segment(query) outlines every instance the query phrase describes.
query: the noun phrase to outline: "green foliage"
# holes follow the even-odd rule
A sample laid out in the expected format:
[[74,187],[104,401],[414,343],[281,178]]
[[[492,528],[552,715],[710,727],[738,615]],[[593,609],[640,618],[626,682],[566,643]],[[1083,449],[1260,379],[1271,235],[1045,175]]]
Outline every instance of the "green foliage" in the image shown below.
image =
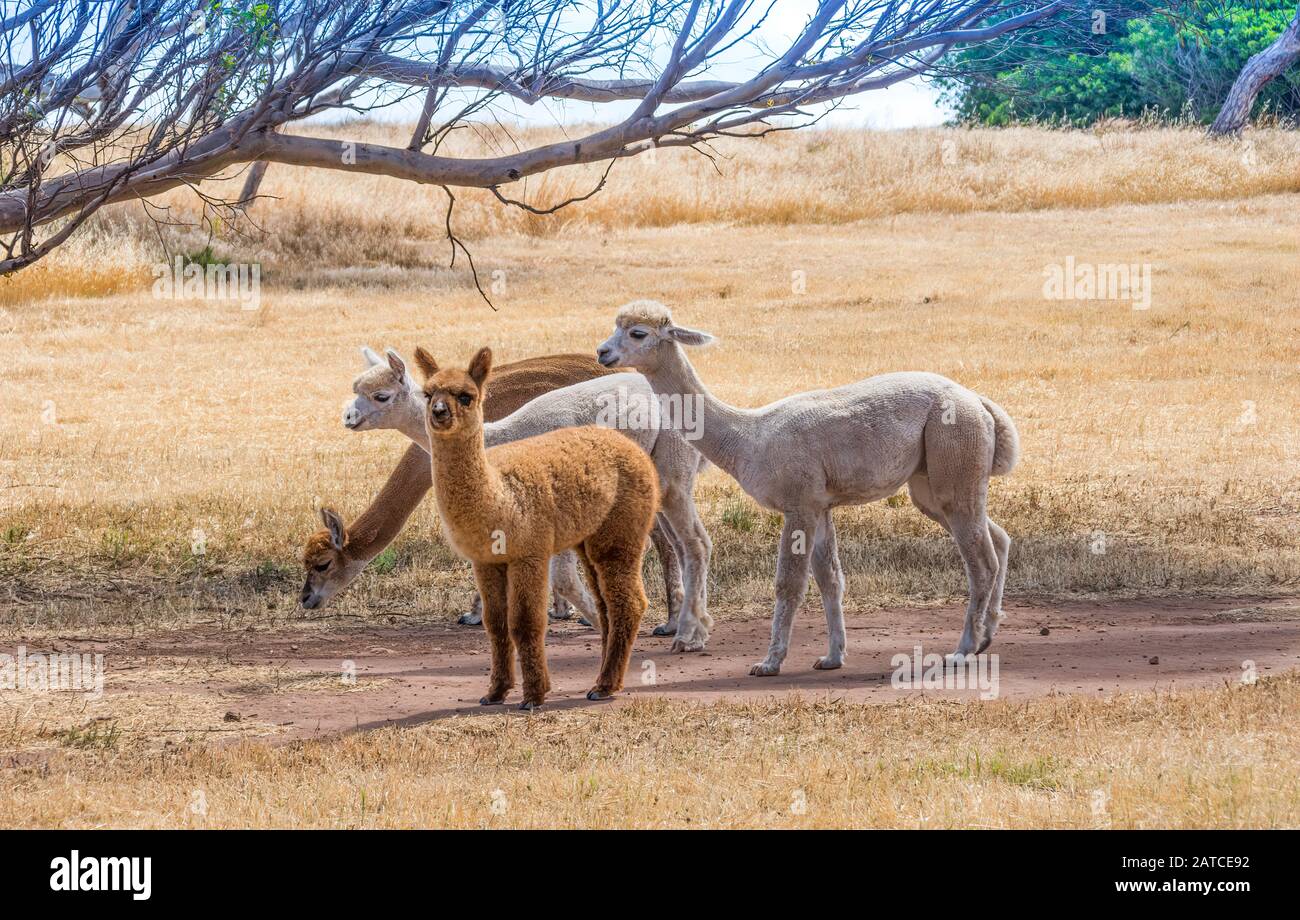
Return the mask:
[[99,750],[104,751],[116,749],[123,735],[116,721],[101,722],[94,721],[84,726],[70,728],[54,733],[59,741],[66,746],[84,750]]
[[397,566],[398,558],[396,550],[390,545],[374,558],[371,563],[371,569],[376,573],[382,575],[390,574]]
[[[1213,119],[1245,61],[1273,42],[1296,14],[1296,0],[1189,0],[1169,5],[1152,0],[1110,0],[1094,8],[1079,10],[1033,35],[1032,40],[1013,34],[1004,39],[966,49],[957,54],[955,70],[968,75],[939,81],[959,120],[997,126],[1023,121],[1084,124],[1111,117],[1181,118],[1206,123]],[[1258,98],[1256,111],[1288,117],[1300,116],[1300,72],[1299,68],[1268,85]]]
[[0,542],[8,546],[19,546],[25,543],[31,532],[28,527],[20,525],[8,526],[0,535]]
[[185,265],[196,264],[205,268],[210,265],[219,265],[223,263],[216,257],[210,244],[202,250],[183,255],[183,260]]
[[[209,25],[226,25],[241,31],[247,36],[249,47],[253,50],[264,51],[270,47],[274,41],[278,29],[270,4],[264,3],[249,4],[224,0],[209,0],[207,17]],[[233,56],[227,54],[233,65]]]
[[721,518],[723,524],[730,528],[743,533],[753,532],[758,523],[759,516],[753,505],[743,498],[732,497],[727,500],[722,511]]

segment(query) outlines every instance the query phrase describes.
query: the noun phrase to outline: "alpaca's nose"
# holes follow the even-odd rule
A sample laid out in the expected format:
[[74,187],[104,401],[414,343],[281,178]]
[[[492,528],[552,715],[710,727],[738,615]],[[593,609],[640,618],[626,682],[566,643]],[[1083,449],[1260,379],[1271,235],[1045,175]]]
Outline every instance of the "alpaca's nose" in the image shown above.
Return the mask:
[[451,414],[448,406],[444,400],[439,400],[431,404],[430,410],[431,414],[438,420],[443,420]]
[[597,350],[597,356],[600,364],[607,366],[611,363],[611,348],[607,345],[602,345]]
[[358,424],[360,417],[359,411],[354,406],[350,405],[344,409],[343,418],[343,422],[346,428],[353,428]]

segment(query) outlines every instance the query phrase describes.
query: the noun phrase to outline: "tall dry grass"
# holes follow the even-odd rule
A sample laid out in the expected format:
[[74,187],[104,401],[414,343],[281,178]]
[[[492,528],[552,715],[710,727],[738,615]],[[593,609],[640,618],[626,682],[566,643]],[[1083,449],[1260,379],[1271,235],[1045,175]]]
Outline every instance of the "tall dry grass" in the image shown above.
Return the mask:
[[[52,260],[1,283],[0,338],[0,571],[12,585],[0,617],[11,624],[149,622],[190,615],[265,618],[291,614],[296,551],[324,501],[355,517],[403,449],[396,433],[350,435],[337,422],[363,343],[409,349],[421,342],[451,361],[488,342],[503,358],[592,348],[606,336],[614,307],[635,296],[661,297],[686,321],[720,334],[720,345],[697,355],[702,375],[722,397],[745,406],[894,369],[923,368],[946,374],[997,400],[1015,416],[1025,445],[1021,468],[993,485],[992,513],[1014,536],[1009,594],[1244,592],[1292,591],[1300,581],[1300,484],[1297,358],[1300,276],[1294,135],[1254,131],[1252,166],[1241,161],[1242,148],[1185,131],[1055,132],[1017,131],[821,132],[728,146],[721,179],[698,155],[660,153],[659,162],[621,164],[603,195],[545,224],[466,194],[458,210],[485,281],[500,280],[495,313],[478,298],[463,265],[448,271],[439,192],[379,179],[272,168],[256,214],[269,234],[257,245],[226,232],[211,242],[219,257],[266,259],[261,311],[247,313],[230,304],[156,299],[149,294],[155,229],[130,209],[114,210]],[[965,591],[956,550],[902,498],[838,512],[851,606],[942,601]],[[362,578],[337,609],[345,615],[454,612],[469,599],[469,583],[423,508],[373,573]],[[777,522],[714,470],[697,493],[716,546],[713,599],[723,615],[763,615],[768,608]],[[1043,270],[1068,258],[1152,265],[1152,306],[1043,299]],[[163,233],[173,251],[197,251],[209,239],[173,228]],[[540,199],[569,189],[530,190]]]
[[[1300,135],[1281,129],[1255,129],[1239,140],[1211,140],[1200,127],[1144,129],[1107,123],[1089,131],[934,129],[888,132],[834,129],[774,134],[761,139],[723,139],[705,153],[669,148],[616,164],[606,189],[591,199],[546,217],[503,206],[486,190],[456,189],[454,230],[468,241],[513,234],[538,238],[600,235],[609,230],[719,224],[781,228],[811,224],[838,225],[895,215],[1080,209],[1204,200],[1224,200],[1300,190]],[[186,190],[163,196],[151,210],[126,206],[99,218],[72,245],[28,271],[0,282],[0,305],[53,296],[113,294],[147,277],[162,252],[192,254],[210,245],[221,260],[260,260],[284,283],[314,283],[348,269],[435,270],[449,261],[444,222],[448,201],[440,187],[415,186],[382,177],[271,167],[249,220],[207,222],[200,202]],[[560,169],[504,190],[542,208],[591,191],[605,167],[595,164]],[[444,153],[492,157],[525,145],[561,141],[559,129],[505,130],[478,128],[453,134]],[[316,135],[405,146],[408,126],[363,123],[318,128]],[[242,175],[211,187],[233,198],[242,186]]]

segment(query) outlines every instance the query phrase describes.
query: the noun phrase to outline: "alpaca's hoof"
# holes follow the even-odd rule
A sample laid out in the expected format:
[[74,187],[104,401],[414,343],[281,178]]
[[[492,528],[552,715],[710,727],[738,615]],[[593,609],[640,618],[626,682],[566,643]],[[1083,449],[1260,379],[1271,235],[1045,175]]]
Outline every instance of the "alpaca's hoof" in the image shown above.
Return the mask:
[[501,705],[504,701],[504,696],[496,698],[489,696],[480,697],[479,704],[483,706]]
[[535,702],[526,700],[519,704],[518,709],[522,711],[531,711],[542,708],[543,701],[539,701]]
[[615,692],[593,687],[586,695],[588,700],[593,701],[603,701],[613,698]]
[[577,622],[581,625],[588,627],[594,628],[594,624],[588,620],[584,615],[578,618]]
[[460,625],[467,625],[474,626],[481,625],[482,620],[481,615],[476,615],[473,611],[462,614],[456,622]]
[[571,619],[573,615],[572,607],[564,610],[560,610],[553,607],[548,613],[548,618],[553,621],[563,621]]
[[813,667],[818,670],[831,670],[840,669],[843,665],[843,657],[822,656],[816,660]]
[[962,667],[968,658],[974,658],[974,653],[967,653],[959,651],[945,656],[944,663],[946,668],[953,668]]
[[778,663],[772,663],[766,660],[755,664],[750,669],[749,674],[752,676],[774,676],[779,675],[781,665]]
[[693,638],[688,640],[678,637],[672,644],[670,649],[671,653],[680,653],[699,652],[704,650],[706,645],[706,639]]
[[677,634],[677,628],[676,624],[670,623],[666,623],[655,627],[652,631],[652,635],[657,636],[668,636]]
[[992,637],[990,636],[983,641],[976,651],[976,655],[983,653],[990,645],[992,641]]

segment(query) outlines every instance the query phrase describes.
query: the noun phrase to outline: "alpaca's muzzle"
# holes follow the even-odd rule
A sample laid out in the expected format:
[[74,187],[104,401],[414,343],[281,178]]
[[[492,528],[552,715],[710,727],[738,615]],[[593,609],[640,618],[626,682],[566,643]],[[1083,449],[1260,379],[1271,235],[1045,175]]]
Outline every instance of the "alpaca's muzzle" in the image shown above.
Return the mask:
[[434,427],[444,427],[451,421],[452,415],[451,411],[445,400],[440,399],[430,404],[429,411],[430,420]]

